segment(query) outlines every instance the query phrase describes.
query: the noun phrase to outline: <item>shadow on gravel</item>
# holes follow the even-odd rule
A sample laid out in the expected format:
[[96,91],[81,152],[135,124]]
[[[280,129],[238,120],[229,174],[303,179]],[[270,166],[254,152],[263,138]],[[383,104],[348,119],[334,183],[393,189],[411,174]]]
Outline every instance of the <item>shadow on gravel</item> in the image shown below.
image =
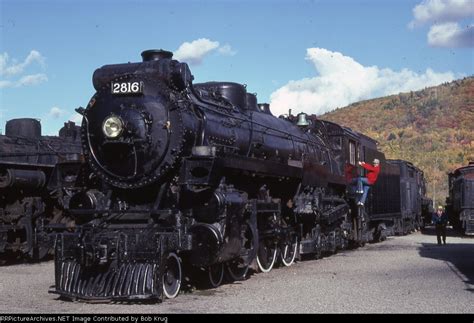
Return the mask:
[[474,292],[474,244],[470,243],[450,243],[449,237],[461,237],[452,230],[447,230],[447,245],[437,245],[436,236],[433,228],[428,228],[424,230],[427,231],[429,235],[433,235],[433,243],[423,243],[419,251],[420,256],[427,258],[437,259],[446,262],[450,268],[459,278],[462,281],[466,284],[466,290]]
[[54,260],[54,256],[52,255],[48,255],[44,258],[41,260],[34,260],[30,259],[25,256],[23,256],[16,254],[2,254],[0,257],[0,267],[5,266],[26,265],[36,264],[49,261]]
[[[448,226],[446,231],[447,235],[447,237],[460,237],[470,239],[473,238],[468,236],[463,236],[463,235],[456,231],[450,226]],[[435,227],[433,226],[426,226],[425,228],[421,230],[422,234],[427,235],[434,236],[434,241],[436,241],[436,234]]]

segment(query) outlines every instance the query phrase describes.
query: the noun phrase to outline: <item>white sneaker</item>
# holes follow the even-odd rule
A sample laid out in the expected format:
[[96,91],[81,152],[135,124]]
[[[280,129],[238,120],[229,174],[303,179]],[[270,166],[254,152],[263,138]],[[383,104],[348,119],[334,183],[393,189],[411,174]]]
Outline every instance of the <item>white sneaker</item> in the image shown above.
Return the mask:
[[364,203],[363,203],[359,201],[357,204],[359,206],[364,206]]

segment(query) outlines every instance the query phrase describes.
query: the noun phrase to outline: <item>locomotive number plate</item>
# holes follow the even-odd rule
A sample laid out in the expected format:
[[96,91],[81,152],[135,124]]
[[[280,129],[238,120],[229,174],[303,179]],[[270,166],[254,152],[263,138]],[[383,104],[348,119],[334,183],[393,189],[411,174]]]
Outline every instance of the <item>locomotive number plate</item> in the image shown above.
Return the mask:
[[112,82],[111,87],[112,94],[116,94],[120,95],[127,94],[142,94],[143,92],[143,82],[139,82],[137,81],[135,82]]

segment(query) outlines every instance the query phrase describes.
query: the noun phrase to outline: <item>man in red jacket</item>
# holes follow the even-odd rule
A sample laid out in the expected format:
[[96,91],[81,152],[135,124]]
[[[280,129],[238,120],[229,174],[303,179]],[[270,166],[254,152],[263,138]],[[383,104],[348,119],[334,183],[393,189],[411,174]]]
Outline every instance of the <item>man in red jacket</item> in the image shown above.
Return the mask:
[[359,165],[368,170],[367,177],[360,177],[358,181],[358,193],[362,193],[362,196],[360,200],[357,204],[363,206],[367,198],[368,192],[371,186],[375,184],[380,171],[380,162],[378,159],[374,159],[374,166],[371,165],[364,162],[359,161]]

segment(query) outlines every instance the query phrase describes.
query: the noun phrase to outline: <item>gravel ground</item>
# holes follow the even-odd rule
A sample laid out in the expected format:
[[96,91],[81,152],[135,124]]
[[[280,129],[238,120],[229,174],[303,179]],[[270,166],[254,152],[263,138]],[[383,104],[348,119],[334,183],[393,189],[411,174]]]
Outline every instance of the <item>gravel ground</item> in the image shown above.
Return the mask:
[[54,266],[53,261],[36,264],[19,264],[0,267],[0,313],[213,313],[469,313],[474,314],[474,238],[448,236],[447,246],[436,246],[432,228],[424,234],[418,232],[407,236],[393,237],[382,243],[370,244],[356,250],[344,251],[327,258],[299,262],[288,268],[278,268],[266,274],[254,274],[246,281],[223,285],[216,289],[195,291],[181,294],[175,299],[159,304],[97,304],[61,301],[56,295],[46,292],[54,282]]

